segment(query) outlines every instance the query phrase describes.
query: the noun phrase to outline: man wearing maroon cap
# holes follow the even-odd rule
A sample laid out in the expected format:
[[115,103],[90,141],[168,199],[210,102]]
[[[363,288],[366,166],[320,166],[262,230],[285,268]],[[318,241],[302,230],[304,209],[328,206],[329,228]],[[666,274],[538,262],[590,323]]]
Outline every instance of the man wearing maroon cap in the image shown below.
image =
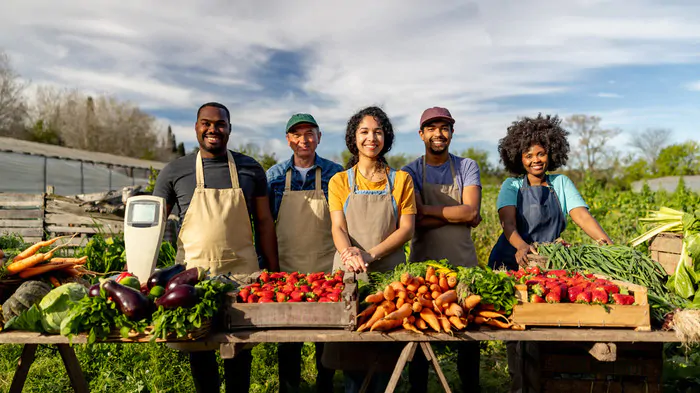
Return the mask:
[[[473,159],[458,157],[449,153],[449,147],[454,131],[454,119],[446,108],[434,107],[424,111],[420,121],[419,135],[425,145],[425,155],[410,163],[403,168],[413,178],[418,212],[416,219],[416,229],[411,245],[410,262],[447,259],[451,265],[470,267],[478,265],[475,248],[471,237],[471,229],[480,223],[481,185],[478,165]],[[464,392],[478,392],[480,351],[478,342],[466,342],[457,344],[458,352],[457,364]],[[412,393],[427,392],[427,359],[417,352],[409,367],[409,377]]]

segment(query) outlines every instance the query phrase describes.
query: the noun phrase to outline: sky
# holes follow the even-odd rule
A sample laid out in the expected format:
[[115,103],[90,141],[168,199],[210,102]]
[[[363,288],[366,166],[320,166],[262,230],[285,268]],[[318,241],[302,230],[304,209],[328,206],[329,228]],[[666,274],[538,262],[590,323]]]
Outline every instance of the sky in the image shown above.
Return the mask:
[[631,139],[647,128],[667,128],[673,131],[669,144],[699,138],[695,127],[700,121],[700,1],[661,1],[545,0],[425,1],[399,0],[371,1],[198,1],[172,0],[158,4],[136,0],[103,1],[67,0],[4,0],[0,6],[0,49],[9,55],[16,71],[34,87],[42,85],[77,88],[91,94],[106,94],[134,102],[174,130],[177,140],[184,142],[189,149],[196,144],[194,129],[197,108],[206,101],[219,101],[231,109],[233,131],[229,148],[252,142],[284,159],[291,154],[283,135],[286,121],[293,112],[313,113],[323,131],[319,154],[332,157],[344,150],[345,125],[354,112],[369,105],[380,105],[390,117],[398,135],[392,152],[418,156],[424,149],[417,133],[421,111],[432,106],[448,107],[456,121],[452,152],[472,147],[486,149],[495,162],[498,140],[503,137],[509,124],[521,116],[586,114],[602,117],[601,126],[623,130],[610,145],[625,152]]

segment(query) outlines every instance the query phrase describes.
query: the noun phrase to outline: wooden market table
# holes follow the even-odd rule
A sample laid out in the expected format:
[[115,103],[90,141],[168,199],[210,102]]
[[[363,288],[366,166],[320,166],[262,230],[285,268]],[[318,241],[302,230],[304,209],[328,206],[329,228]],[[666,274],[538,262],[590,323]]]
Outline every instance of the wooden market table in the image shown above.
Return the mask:
[[[241,344],[287,342],[396,342],[406,343],[387,388],[386,392],[393,392],[406,362],[411,360],[416,349],[421,348],[427,359],[431,361],[446,392],[450,392],[430,345],[431,342],[485,341],[547,341],[570,342],[625,342],[630,343],[653,342],[679,342],[673,331],[662,331],[639,332],[628,329],[540,328],[531,328],[525,331],[505,330],[495,330],[483,328],[479,330],[458,332],[453,335],[442,333],[429,333],[421,335],[406,331],[399,331],[388,333],[321,329],[275,329],[243,330],[232,332],[214,332],[201,341],[219,343],[222,358],[231,358]],[[58,349],[75,392],[82,393],[90,391],[74,351],[67,338],[59,335],[46,335],[30,332],[10,331],[0,333],[0,344],[20,344],[24,346],[9,392],[21,392],[39,344],[55,345]],[[84,336],[77,336],[72,339],[73,344],[85,344],[88,339]],[[127,343],[139,343],[134,341],[125,340],[116,342]]]

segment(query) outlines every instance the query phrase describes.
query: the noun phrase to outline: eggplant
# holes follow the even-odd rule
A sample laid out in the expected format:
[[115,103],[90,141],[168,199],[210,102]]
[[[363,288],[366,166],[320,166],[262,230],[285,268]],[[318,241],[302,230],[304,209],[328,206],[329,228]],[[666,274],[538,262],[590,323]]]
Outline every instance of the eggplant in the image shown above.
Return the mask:
[[200,267],[193,267],[182,272],[176,275],[169,280],[165,288],[167,292],[180,285],[185,284],[193,286],[200,282],[200,281],[206,277],[207,273],[207,269]]
[[152,311],[151,303],[149,299],[140,292],[129,287],[120,284],[113,280],[108,280],[101,284],[108,297],[111,297],[117,306],[121,313],[127,316],[131,320],[137,321],[149,316]]
[[198,303],[199,299],[196,288],[194,286],[186,284],[180,284],[173,288],[164,295],[155,300],[156,306],[162,306],[167,309],[171,309],[180,307],[185,308],[190,308],[194,306]]
[[175,265],[162,269],[156,269],[147,280],[147,284],[148,290],[155,286],[160,286],[165,287],[170,279],[181,272],[185,271],[185,266],[181,264],[175,264]]
[[89,297],[97,297],[101,296],[100,289],[100,283],[92,285],[89,289],[88,294]]

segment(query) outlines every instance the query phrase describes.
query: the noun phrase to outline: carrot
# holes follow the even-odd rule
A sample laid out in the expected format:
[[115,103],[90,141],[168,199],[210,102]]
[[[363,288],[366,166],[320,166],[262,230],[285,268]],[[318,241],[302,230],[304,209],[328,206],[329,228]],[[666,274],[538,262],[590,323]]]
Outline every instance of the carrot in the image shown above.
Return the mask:
[[423,294],[427,293],[429,289],[428,288],[426,285],[422,285],[420,286],[419,286],[416,292],[419,294]]
[[76,266],[72,263],[56,263],[50,262],[48,263],[37,266],[26,268],[21,271],[18,276],[21,278],[27,278],[31,277],[52,271],[64,269]]
[[61,236],[51,239],[44,241],[38,242],[29,247],[23,251],[13,258],[13,261],[16,262],[32,256],[36,254],[41,248],[50,246],[54,244],[58,240],[62,238],[68,237],[67,235],[65,236]]
[[448,276],[447,279],[447,283],[449,288],[454,288],[457,284],[457,277],[455,276]]
[[416,297],[416,294],[413,292],[407,292],[407,299],[412,300]]
[[427,299],[420,297],[418,299],[418,303],[420,303],[423,308],[428,307],[426,308],[431,308],[433,307],[433,303],[428,299]]
[[523,325],[516,324],[512,324],[510,328],[513,330],[517,330],[521,331],[525,330],[525,326]]
[[464,309],[470,310],[474,308],[479,304],[481,300],[481,296],[477,295],[471,295],[466,298],[463,301],[462,306],[463,304]]
[[448,319],[448,318],[443,316],[438,318],[439,321],[443,330],[447,333],[452,334],[451,324]]
[[49,253],[37,253],[33,255],[23,259],[18,262],[14,262],[8,265],[6,269],[9,274],[16,274],[27,268],[31,267],[47,260],[53,255],[50,251]]
[[73,267],[70,267],[60,270],[66,273],[71,277],[76,277],[82,275],[82,274],[80,271]]
[[[488,319],[481,316],[477,316],[475,317],[474,318],[474,323],[479,324],[484,324],[487,320]],[[470,316],[472,316],[471,314]]]
[[357,323],[358,325],[362,325],[367,319],[373,315],[377,308],[377,304],[372,303],[367,307],[359,314],[356,317],[358,321]]
[[390,286],[392,285],[389,285],[384,289],[383,294],[385,299],[389,301],[393,301],[395,297],[395,290]]
[[481,303],[480,308],[481,310],[494,311],[495,311],[495,308],[493,304],[489,304]]
[[445,292],[449,290],[450,289],[447,282],[447,278],[443,275],[441,275],[441,277],[439,279],[439,285],[442,291]]
[[395,281],[389,284],[396,292],[404,291],[405,293],[406,289],[405,286],[400,282],[399,281]]
[[435,298],[435,301],[438,306],[441,306],[442,304],[456,302],[457,300],[457,295],[456,291],[452,290],[448,290],[441,295],[439,297]]
[[510,323],[506,323],[502,321],[495,319],[491,319],[486,321],[487,324],[493,326],[505,329],[507,329],[511,327],[511,325]]
[[386,314],[393,312],[397,308],[394,302],[385,300],[385,301],[380,304],[380,306],[383,306],[385,310]]
[[396,319],[402,320],[410,316],[412,312],[412,307],[408,304],[404,304],[395,311],[385,317],[384,319],[389,319],[393,320]]
[[437,332],[441,332],[440,323],[436,315],[428,308],[423,308],[420,313],[420,317],[432,328]]
[[433,276],[432,275],[428,281],[432,284],[438,284],[439,282],[438,276],[434,275]]
[[428,329],[428,326],[426,322],[422,318],[418,318],[415,322],[415,326],[419,329],[421,330],[425,330]]
[[401,325],[402,325],[402,319],[400,320],[395,320],[381,319],[377,321],[371,326],[370,331],[376,331],[374,330],[383,331],[387,331],[395,328]]
[[416,278],[417,282],[418,280],[419,285],[423,285],[425,284],[425,280],[424,278],[419,276],[419,277]]
[[499,313],[491,311],[479,311],[478,313],[477,311],[477,316],[481,316],[487,318],[503,318],[507,320],[507,318],[503,315]]
[[404,319],[404,322],[408,321],[409,323],[414,324],[416,320],[416,317],[414,315],[410,315],[410,316]]
[[54,257],[48,262],[53,263],[65,263],[80,264],[84,264],[87,260],[87,256],[82,256],[84,257],[76,258]]
[[433,291],[431,294],[431,298],[434,299],[436,299],[441,296],[441,292],[437,291]]
[[49,276],[49,279],[52,284],[54,287],[55,288],[59,287],[61,284],[55,277],[51,276]]
[[454,316],[450,316],[448,319],[451,324],[458,330],[460,330],[464,329],[467,325],[464,323],[462,321],[459,317]]
[[382,306],[378,306],[371,318],[362,325],[356,331],[361,332],[368,329],[369,328],[377,321],[386,316],[386,312],[384,307]]
[[410,273],[406,272],[405,272],[401,275],[400,280],[400,282],[405,286],[409,284],[413,281],[413,277]]
[[415,293],[420,286],[420,283],[415,279],[413,279],[410,283],[406,285],[406,290],[410,292],[414,292]]
[[417,312],[418,313],[422,310],[423,306],[422,306],[421,302],[417,301],[412,304],[412,306],[413,312]]
[[370,303],[379,303],[386,299],[384,299],[384,297],[383,292],[379,291],[381,292],[374,293],[376,294],[369,295],[365,298],[365,302]]
[[405,302],[404,298],[399,297],[396,301],[396,306],[397,308],[401,308],[405,303]]
[[441,292],[441,288],[440,288],[439,284],[431,284],[430,287],[430,291],[432,292],[436,291]]
[[431,277],[435,276],[435,269],[431,266],[430,266],[426,269],[425,280],[426,282],[430,282],[431,278]]
[[405,319],[402,326],[403,326],[403,328],[407,330],[412,331],[419,334],[423,334],[424,333],[419,330],[418,330],[414,324],[408,321],[408,319]]
[[464,315],[464,311],[461,306],[460,306],[456,303],[450,303],[450,304],[445,313],[446,315],[451,316],[461,317]]
[[404,299],[404,300],[407,299],[408,295],[407,296],[407,291],[403,290],[395,290],[396,296],[397,298]]

